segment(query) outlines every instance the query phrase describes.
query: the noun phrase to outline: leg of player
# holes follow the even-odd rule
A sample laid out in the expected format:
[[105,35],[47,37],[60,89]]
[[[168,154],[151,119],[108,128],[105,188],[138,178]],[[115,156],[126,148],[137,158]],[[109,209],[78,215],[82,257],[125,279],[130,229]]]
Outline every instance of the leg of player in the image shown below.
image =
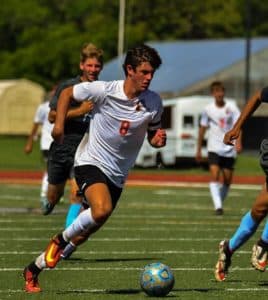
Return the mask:
[[234,252],[240,247],[253,235],[257,228],[260,222],[255,221],[252,217],[249,211],[242,219],[240,225],[234,234],[229,241],[227,240],[221,241],[219,245],[219,257],[215,267],[215,277],[217,281],[222,281],[226,279],[228,272],[228,270],[231,264],[231,257]]
[[24,269],[25,291],[32,293],[41,292],[41,289],[38,282],[38,276],[45,267],[54,268],[57,264],[61,257],[62,252],[70,240],[80,235],[81,233],[93,230],[97,230],[102,226],[112,213],[113,208],[110,193],[107,185],[100,183],[96,183],[87,187],[85,191],[85,195],[87,199],[90,199],[90,208],[85,210],[76,218],[72,224],[61,233],[53,237],[47,247],[45,252],[40,255],[35,261],[31,263]]
[[220,170],[219,166],[215,164],[211,164],[209,168],[210,168],[210,173],[211,177],[209,185],[211,195],[214,206],[215,211],[216,215],[221,215],[223,214],[222,203],[221,197],[220,190],[219,176]]
[[[42,181],[40,193],[40,199],[43,199],[41,198],[46,197],[48,188],[48,176],[47,171],[45,171],[42,178]],[[42,203],[42,200],[41,201]]]
[[59,201],[63,195],[64,193],[65,181],[64,183],[56,184],[50,184],[49,182],[48,186],[47,197],[42,198],[41,207],[43,215],[47,215],[51,213],[54,208],[54,207]]
[[[242,219],[240,225],[234,234],[229,241],[221,241],[219,249],[219,258],[215,268],[215,276],[216,280],[221,281],[225,280],[229,268],[231,264],[231,258],[232,254],[248,240],[255,232],[262,220],[267,216],[268,212],[268,194],[265,185],[262,190],[257,197],[253,204],[251,211],[246,214]],[[253,248],[251,260],[253,267],[260,271],[264,271],[267,265],[267,252],[266,248],[265,241],[259,241]],[[262,236],[265,238],[265,235]]]
[[233,170],[224,168],[222,171],[223,177],[223,183],[220,190],[221,200],[223,203],[226,198],[228,194],[229,190],[232,180],[233,174]]
[[[251,263],[253,267],[257,270],[264,272],[266,269],[268,261],[268,221],[266,221],[261,237],[253,247],[252,252]],[[257,198],[252,208],[252,214],[254,214],[255,218],[263,219],[268,213],[268,195],[266,185],[263,188],[262,192],[260,194]]]
[[74,178],[70,180],[71,187],[70,196],[70,200],[71,204],[70,204],[66,218],[65,227],[66,228],[71,224],[78,215],[81,209],[82,196],[78,186],[77,185],[75,180]]

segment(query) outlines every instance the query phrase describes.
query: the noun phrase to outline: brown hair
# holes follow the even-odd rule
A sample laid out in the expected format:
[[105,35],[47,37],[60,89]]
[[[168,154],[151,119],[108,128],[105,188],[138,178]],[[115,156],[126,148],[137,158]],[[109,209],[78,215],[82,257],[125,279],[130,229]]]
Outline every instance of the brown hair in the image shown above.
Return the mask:
[[215,90],[213,89],[220,88],[224,90],[225,90],[224,84],[220,81],[213,81],[210,86],[210,91],[212,92]]
[[162,62],[160,57],[157,51],[153,48],[147,45],[141,45],[128,50],[125,59],[123,66],[124,71],[126,76],[127,74],[127,65],[131,65],[135,71],[137,66],[138,66],[144,62],[149,62],[154,69],[154,70],[158,69]]
[[103,50],[99,48],[97,48],[94,44],[90,43],[85,43],[87,44],[84,44],[81,50],[80,55],[80,62],[86,62],[84,61],[88,58],[96,58],[103,66]]

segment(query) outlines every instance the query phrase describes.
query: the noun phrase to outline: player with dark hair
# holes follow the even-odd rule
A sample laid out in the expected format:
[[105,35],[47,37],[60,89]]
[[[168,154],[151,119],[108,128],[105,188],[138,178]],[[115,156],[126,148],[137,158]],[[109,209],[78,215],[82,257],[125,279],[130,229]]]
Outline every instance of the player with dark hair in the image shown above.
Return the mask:
[[[239,226],[230,239],[221,241],[219,245],[219,257],[215,269],[215,277],[217,281],[222,281],[226,279],[231,262],[231,258],[234,252],[242,246],[255,232],[262,221],[268,215],[268,185],[267,187],[268,179],[268,140],[264,139],[261,144],[260,149],[260,164],[266,176],[266,181],[262,190],[258,195],[255,200],[250,211],[244,215]],[[230,131],[225,134],[224,139],[224,143],[232,146],[241,133],[242,126],[259,106],[262,103],[268,103],[268,86],[251,97],[244,108],[239,118]],[[251,262],[252,266],[257,270],[261,271],[265,271],[267,265],[268,255],[268,222],[266,222],[261,237],[253,247],[252,251]]]
[[[72,239],[82,234],[90,235],[103,226],[115,208],[120,196],[129,171],[133,165],[147,133],[149,142],[153,147],[164,147],[166,140],[166,133],[161,127],[161,117],[163,109],[161,97],[156,93],[148,89],[156,69],[161,65],[161,58],[155,49],[146,45],[142,45],[131,49],[127,52],[124,67],[127,73],[125,80],[107,82],[103,81],[87,82],[75,85],[62,91],[58,104],[56,121],[53,130],[53,137],[58,143],[62,142],[64,135],[64,126],[65,118],[71,99],[82,101],[86,99],[94,102],[89,136],[89,140],[83,140],[76,153],[75,170],[75,178],[89,205],[87,209],[80,213],[73,223],[62,232],[53,237],[44,252],[25,268],[24,277],[26,282],[25,290],[31,293],[40,292],[41,289],[38,282],[38,275],[45,267],[54,268],[60,259],[63,250]],[[126,63],[138,60],[139,64]]]

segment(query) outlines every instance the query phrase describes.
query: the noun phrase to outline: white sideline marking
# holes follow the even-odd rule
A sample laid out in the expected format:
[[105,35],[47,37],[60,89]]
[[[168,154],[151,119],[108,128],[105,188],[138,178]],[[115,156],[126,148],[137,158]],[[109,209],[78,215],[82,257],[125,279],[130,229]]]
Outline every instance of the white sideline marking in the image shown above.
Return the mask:
[[[219,238],[94,238],[94,236],[91,240],[95,242],[120,242],[124,241],[125,242],[130,241],[128,242],[141,241],[188,241],[192,242],[207,241],[219,241]],[[48,238],[30,238],[27,237],[23,238],[1,238],[1,241],[48,241]]]
[[[218,251],[201,251],[189,250],[191,251],[185,250],[186,251],[181,250],[151,251],[84,251],[80,251],[79,249],[79,254],[97,255],[101,254],[102,255],[110,254],[117,255],[124,255],[151,254],[210,254],[218,254]],[[40,251],[0,251],[0,255],[17,255],[40,254]],[[251,253],[251,251],[238,251],[239,254],[247,254],[247,255]]]

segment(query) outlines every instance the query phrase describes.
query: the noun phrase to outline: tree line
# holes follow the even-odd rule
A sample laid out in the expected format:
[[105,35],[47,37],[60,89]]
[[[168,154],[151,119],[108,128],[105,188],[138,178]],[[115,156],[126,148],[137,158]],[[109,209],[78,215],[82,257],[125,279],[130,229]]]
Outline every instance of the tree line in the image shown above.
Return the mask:
[[[60,80],[74,76],[78,73],[79,52],[82,45],[86,42],[91,42],[104,49],[105,62],[117,55],[119,0],[22,0],[2,0],[0,8],[0,79],[28,78],[39,83],[48,89]],[[265,36],[268,31],[268,2],[256,0],[205,0],[125,0],[126,5],[125,14],[125,24],[124,45],[125,49],[139,43],[151,41],[166,41],[200,39],[246,37],[249,27],[251,36]]]

